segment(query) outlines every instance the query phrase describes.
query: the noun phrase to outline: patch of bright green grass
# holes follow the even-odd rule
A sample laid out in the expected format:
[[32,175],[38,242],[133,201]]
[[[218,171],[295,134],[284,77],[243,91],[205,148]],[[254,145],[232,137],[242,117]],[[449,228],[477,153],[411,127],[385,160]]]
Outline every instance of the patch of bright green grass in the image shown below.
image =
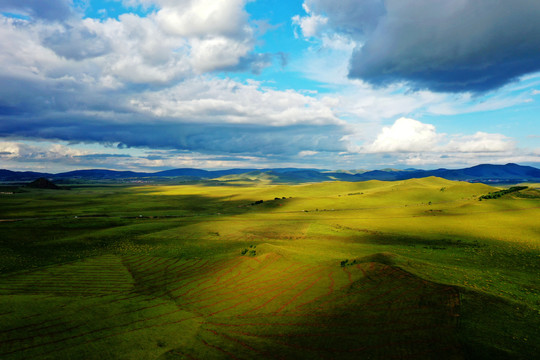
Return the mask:
[[478,201],[478,196],[499,190],[483,184],[471,184],[434,178],[392,182],[372,181],[360,183],[335,182],[301,185],[275,185],[261,180],[257,185],[221,186],[217,183],[161,186],[75,186],[69,191],[28,190],[0,197],[0,234],[0,359],[183,358],[272,358],[278,353],[287,358],[434,358],[533,358],[540,350],[540,224],[540,200],[529,192],[511,194],[487,201]]

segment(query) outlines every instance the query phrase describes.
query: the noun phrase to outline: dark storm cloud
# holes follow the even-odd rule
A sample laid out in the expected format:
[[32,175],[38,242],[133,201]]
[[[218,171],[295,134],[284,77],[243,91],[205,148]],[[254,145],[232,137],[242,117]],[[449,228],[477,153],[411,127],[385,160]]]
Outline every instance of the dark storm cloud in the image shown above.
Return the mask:
[[[17,122],[0,117],[0,137],[7,136],[34,139],[44,139],[107,144],[118,143],[123,147],[183,150],[212,153],[256,154],[263,155],[273,154],[294,155],[303,150],[315,148],[321,151],[346,151],[346,144],[340,139],[345,135],[343,127],[333,125],[320,126],[302,125],[276,127],[260,125],[180,123],[177,118],[172,122],[147,123],[144,119],[134,120],[134,115],[127,115],[125,120],[118,116],[115,122],[106,119],[98,120],[95,116],[87,117],[68,113],[47,118],[43,117],[32,119],[19,117]],[[129,117],[129,122],[124,122]]]
[[0,12],[5,12],[28,16],[32,18],[38,18],[51,21],[58,20],[64,20],[68,18],[72,15],[71,0],[0,0]]
[[495,89],[512,81],[523,75],[540,70],[540,0],[461,0],[457,1],[439,0],[362,0],[338,2],[327,0],[308,0],[308,4],[314,9],[326,14],[336,30],[351,33],[362,45],[355,50],[351,60],[349,77],[362,79],[376,85],[385,85],[396,82],[407,82],[414,88],[427,88],[435,91],[460,92],[468,91],[479,92]]

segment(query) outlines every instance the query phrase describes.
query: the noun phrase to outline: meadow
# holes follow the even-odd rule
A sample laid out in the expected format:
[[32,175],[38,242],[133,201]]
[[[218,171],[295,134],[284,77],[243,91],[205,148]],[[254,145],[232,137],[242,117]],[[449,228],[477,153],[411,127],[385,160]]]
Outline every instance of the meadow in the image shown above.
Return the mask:
[[330,182],[297,185],[275,184],[268,181],[219,181],[182,185],[144,185],[86,184],[72,185],[70,191],[21,188],[0,189],[0,359],[437,359],[532,359],[540,352],[540,192],[537,184],[493,198],[480,197],[502,190],[488,185],[451,181],[435,177],[402,181]]

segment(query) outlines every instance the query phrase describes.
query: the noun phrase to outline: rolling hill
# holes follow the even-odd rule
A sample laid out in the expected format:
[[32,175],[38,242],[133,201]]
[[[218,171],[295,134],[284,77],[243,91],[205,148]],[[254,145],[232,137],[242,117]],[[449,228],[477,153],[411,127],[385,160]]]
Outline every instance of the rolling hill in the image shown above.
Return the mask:
[[[540,204],[536,189],[524,189],[482,202],[479,196],[499,190],[486,184],[450,181],[436,176],[395,181],[323,182],[291,185],[259,182],[224,186],[219,182],[138,186],[114,184],[74,185],[69,192],[34,189],[0,196],[0,356],[1,360],[52,359],[269,359],[534,359],[540,351],[539,261],[538,222]],[[269,174],[252,172],[253,179],[264,179]]]

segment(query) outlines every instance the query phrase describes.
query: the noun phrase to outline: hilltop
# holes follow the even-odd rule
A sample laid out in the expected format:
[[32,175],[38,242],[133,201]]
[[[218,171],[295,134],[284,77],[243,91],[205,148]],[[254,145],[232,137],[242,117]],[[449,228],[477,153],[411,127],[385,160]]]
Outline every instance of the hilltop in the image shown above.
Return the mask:
[[49,180],[45,178],[42,177],[35,180],[28,184],[27,186],[32,188],[45,189],[60,190],[58,189],[62,189]]

